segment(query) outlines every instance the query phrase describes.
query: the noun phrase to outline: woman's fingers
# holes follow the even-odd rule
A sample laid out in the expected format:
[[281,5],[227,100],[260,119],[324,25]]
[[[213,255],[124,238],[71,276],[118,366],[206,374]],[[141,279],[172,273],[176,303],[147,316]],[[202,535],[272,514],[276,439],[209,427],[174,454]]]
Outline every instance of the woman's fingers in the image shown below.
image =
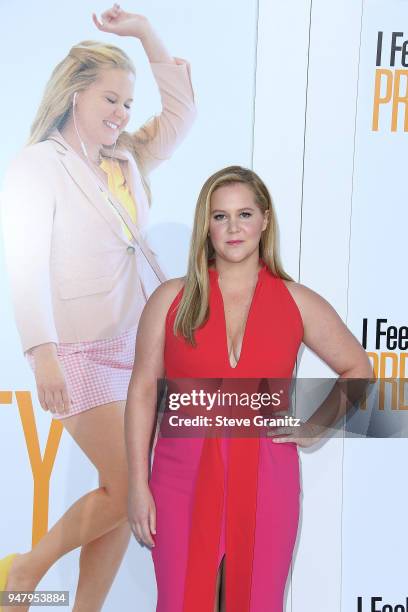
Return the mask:
[[142,532],[141,527],[139,522],[135,522],[137,523],[134,523],[134,531],[136,539],[141,543],[142,541]]
[[272,427],[272,428],[268,430],[267,435],[270,436],[277,436],[291,434],[295,433],[293,427]]
[[119,4],[115,3],[112,8],[105,11],[101,14],[100,21],[95,13],[93,13],[92,16],[93,21],[97,28],[103,31],[106,31],[107,26],[116,20],[123,12]]
[[155,508],[151,508],[149,515],[149,526],[151,534],[156,535],[156,512]]
[[37,391],[38,399],[43,410],[48,411],[48,408],[45,401],[45,393],[44,389],[40,388],[38,388]]
[[140,544],[142,544],[142,534],[141,529],[139,525],[139,523],[132,523],[132,531],[136,539],[139,543]]
[[54,409],[55,413],[62,414],[64,411],[64,404],[61,390],[58,389],[53,392]]
[[62,391],[62,396],[65,409],[65,412],[69,411],[71,404],[71,402],[69,394],[67,389],[65,385]]
[[92,13],[92,19],[95,25],[98,29],[103,30],[103,24],[100,22],[99,21],[95,13]]
[[56,399],[57,403],[56,405],[58,413],[63,414],[68,413],[71,405],[70,397],[66,385],[64,385],[60,391],[56,392]]
[[152,548],[156,545],[152,537],[153,532],[151,526],[151,520],[147,517],[139,521],[130,523],[132,531],[136,539],[141,545],[145,545]]
[[44,402],[46,406],[46,410],[50,411],[52,413],[56,412],[55,411],[54,404],[54,399],[53,392],[48,389],[44,389]]
[[155,545],[151,538],[147,519],[141,520],[143,521],[135,523],[135,531],[134,529],[135,536],[139,544],[149,546]]
[[52,413],[64,414],[65,412],[69,411],[70,405],[70,399],[66,386],[61,389],[55,389],[57,390],[40,388],[37,391],[38,399],[40,404],[43,409]]
[[132,532],[135,538],[137,539],[136,536],[136,526],[133,520],[131,518],[129,514],[128,517],[128,522],[130,526]]
[[319,438],[319,432],[323,429],[303,422],[299,426],[273,427],[268,430],[266,435],[272,438],[273,443],[293,443],[303,447],[308,447],[313,445]]
[[111,12],[107,11],[101,15],[101,20],[99,20],[95,13],[92,14],[92,18],[94,23],[98,29],[102,31],[106,31],[107,29],[108,24],[115,18],[115,14],[108,14]]
[[154,541],[151,534],[149,525],[149,521],[148,517],[146,517],[141,524],[142,539],[144,544],[150,547],[154,547]]
[[120,11],[114,8],[112,8],[102,13],[101,16],[102,23],[106,21],[109,22],[115,19],[116,19],[119,14]]
[[267,431],[267,436],[272,438],[272,441],[276,443],[282,443],[289,442],[293,443],[298,432],[292,427],[273,427]]
[[156,511],[155,504],[148,486],[147,485],[136,489],[130,489],[128,503],[128,521],[132,531],[136,539],[140,544],[152,548],[155,544],[154,540],[152,536],[156,534]]

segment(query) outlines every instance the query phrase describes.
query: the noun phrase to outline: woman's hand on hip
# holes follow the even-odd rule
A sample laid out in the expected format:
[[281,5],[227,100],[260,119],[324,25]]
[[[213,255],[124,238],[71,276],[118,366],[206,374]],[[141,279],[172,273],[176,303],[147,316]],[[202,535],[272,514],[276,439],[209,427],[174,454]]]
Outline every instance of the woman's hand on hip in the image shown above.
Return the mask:
[[156,508],[154,500],[148,484],[144,484],[130,487],[128,503],[128,518],[130,526],[135,537],[138,542],[151,548],[156,545],[153,538],[156,534]]
[[63,414],[70,409],[70,399],[63,370],[56,351],[56,345],[52,343],[40,345],[32,349],[31,353],[34,359],[35,365],[34,369],[38,396],[39,401],[42,408],[52,413]]
[[272,438],[272,442],[277,444],[294,443],[303,448],[308,448],[320,440],[324,433],[324,428],[318,426],[309,422],[299,422],[297,426],[289,426],[273,427],[269,429],[266,435]]
[[148,30],[149,26],[149,22],[145,16],[139,14],[129,13],[120,8],[119,4],[115,3],[112,7],[101,14],[100,20],[99,21],[95,13],[92,14],[93,22],[100,31],[112,33],[121,36],[133,36],[142,39]]

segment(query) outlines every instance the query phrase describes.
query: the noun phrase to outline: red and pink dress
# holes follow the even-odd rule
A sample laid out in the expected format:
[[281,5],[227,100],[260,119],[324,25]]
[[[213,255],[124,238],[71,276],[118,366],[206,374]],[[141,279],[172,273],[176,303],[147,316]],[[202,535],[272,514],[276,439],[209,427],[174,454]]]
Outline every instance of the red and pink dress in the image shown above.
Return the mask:
[[[159,437],[156,447],[150,484],[157,508],[157,533],[152,551],[158,590],[157,612],[213,612],[217,573],[221,560],[225,555],[226,589],[226,609],[230,612],[282,612],[284,591],[298,528],[300,490],[298,447],[294,443],[274,444],[269,437],[195,438]],[[209,319],[195,334],[195,348],[172,332],[181,290],[169,308],[166,321],[165,370],[167,379],[205,378],[244,379],[274,378],[291,379],[303,332],[302,320],[297,306],[283,281],[272,274],[262,262],[246,325],[239,361],[235,368],[231,367],[228,354],[224,307],[216,270],[210,269]]]

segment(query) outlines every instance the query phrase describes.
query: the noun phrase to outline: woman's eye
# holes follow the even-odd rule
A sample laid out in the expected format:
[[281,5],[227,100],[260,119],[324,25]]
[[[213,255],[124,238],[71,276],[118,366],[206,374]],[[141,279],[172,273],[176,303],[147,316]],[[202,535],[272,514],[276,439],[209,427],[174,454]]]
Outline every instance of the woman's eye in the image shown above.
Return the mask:
[[248,218],[252,216],[253,215],[249,212],[242,212],[241,215],[242,216],[245,218]]
[[218,221],[219,220],[223,219],[226,216],[220,213],[216,213],[218,214],[215,214],[213,218]]
[[[114,99],[107,97],[106,96],[106,100],[110,102],[111,104],[115,104],[117,101]],[[124,104],[125,108],[128,110],[132,109],[130,108],[132,107],[128,104]]]

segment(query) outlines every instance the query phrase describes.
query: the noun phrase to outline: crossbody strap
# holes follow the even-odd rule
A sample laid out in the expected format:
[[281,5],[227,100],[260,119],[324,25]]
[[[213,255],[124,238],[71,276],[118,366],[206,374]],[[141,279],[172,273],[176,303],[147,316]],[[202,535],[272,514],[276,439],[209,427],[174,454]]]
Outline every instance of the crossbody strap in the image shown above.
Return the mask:
[[[157,261],[154,255],[144,239],[141,235],[139,230],[128,212],[120,202],[109,193],[107,197],[110,203],[114,208],[128,228],[139,248],[158,279],[161,283],[165,282],[166,278]],[[99,187],[103,192],[102,187]]]

